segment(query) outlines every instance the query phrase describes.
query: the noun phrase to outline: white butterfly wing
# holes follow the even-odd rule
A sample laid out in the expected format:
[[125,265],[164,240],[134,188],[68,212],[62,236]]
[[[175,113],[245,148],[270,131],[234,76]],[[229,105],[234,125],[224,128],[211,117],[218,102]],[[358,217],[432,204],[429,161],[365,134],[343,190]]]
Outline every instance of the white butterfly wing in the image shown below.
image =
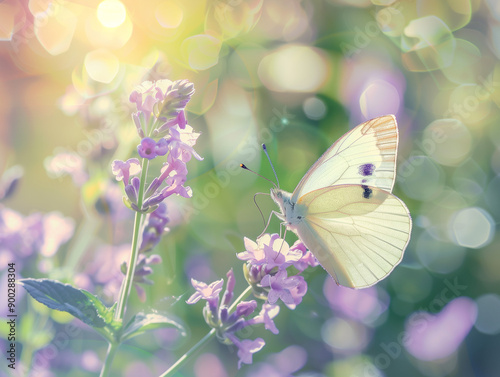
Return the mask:
[[354,185],[338,185],[313,191],[301,197],[295,206],[297,212],[302,214],[302,220],[293,229],[330,275],[341,285],[353,288],[362,288],[371,286],[387,276],[402,259],[404,251],[409,241],[412,224],[408,209],[400,199],[386,191],[373,187]]
[[352,184],[373,186],[391,192],[394,184],[396,169],[396,160],[398,141],[398,132],[396,120],[393,115],[388,115],[373,119],[359,125],[344,135],[327,150],[321,157],[309,170],[297,186],[293,193],[292,201],[296,202],[301,196],[314,190],[334,185]]

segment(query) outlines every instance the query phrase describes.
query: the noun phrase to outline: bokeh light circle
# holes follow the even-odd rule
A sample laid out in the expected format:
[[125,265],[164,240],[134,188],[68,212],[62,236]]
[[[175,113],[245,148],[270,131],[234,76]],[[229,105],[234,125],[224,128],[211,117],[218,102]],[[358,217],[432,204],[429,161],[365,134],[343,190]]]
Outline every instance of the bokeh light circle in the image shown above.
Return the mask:
[[487,334],[494,335],[500,333],[500,296],[496,294],[485,294],[476,299],[478,310],[478,315],[475,324],[476,329],[481,332]]
[[265,56],[259,64],[258,75],[265,86],[272,91],[281,92],[314,92],[326,81],[328,74],[327,61],[320,49],[308,46],[290,44],[281,47]]
[[303,110],[306,116],[310,119],[314,120],[318,120],[324,118],[327,110],[325,103],[320,99],[316,97],[309,97],[304,101],[303,106]]
[[443,240],[437,239],[430,231],[424,231],[418,238],[416,244],[416,251],[420,261],[428,270],[444,274],[452,272],[461,266],[465,257],[465,248]]
[[443,165],[450,166],[457,166],[469,156],[472,148],[472,138],[470,133],[466,126],[458,119],[438,119],[429,124],[425,129],[422,140],[420,141],[421,147],[427,154],[437,162]]
[[370,119],[379,116],[389,114],[398,114],[400,103],[400,95],[395,87],[388,82],[387,81],[379,79],[369,83],[363,91],[360,97],[360,106],[361,112],[365,118]]
[[356,353],[365,348],[369,340],[369,335],[365,326],[359,322],[336,317],[330,319],[324,323],[321,333],[324,341],[332,347],[336,351],[340,353],[347,354]]
[[495,229],[495,222],[489,213],[483,209],[478,207],[469,207],[461,210],[455,213],[450,222],[451,232],[455,243],[458,245],[470,248],[480,248],[490,243],[493,237]]
[[182,42],[181,49],[183,57],[190,67],[197,70],[205,70],[217,64],[219,60],[219,54],[221,49],[222,43],[220,40],[212,36],[205,34],[200,34],[187,38]]
[[106,83],[110,83],[116,76],[118,74],[120,65],[119,61],[114,54],[105,49],[99,49],[89,52],[86,56],[84,62],[85,68],[89,76],[94,80],[98,82]]
[[179,27],[184,17],[184,13],[182,8],[174,1],[161,1],[156,7],[155,11],[155,15],[156,19],[161,26],[165,28],[171,28],[171,29]]
[[117,0],[105,0],[99,4],[97,8],[97,17],[103,26],[110,28],[115,28],[121,25],[125,21],[127,12],[125,7],[121,1]]

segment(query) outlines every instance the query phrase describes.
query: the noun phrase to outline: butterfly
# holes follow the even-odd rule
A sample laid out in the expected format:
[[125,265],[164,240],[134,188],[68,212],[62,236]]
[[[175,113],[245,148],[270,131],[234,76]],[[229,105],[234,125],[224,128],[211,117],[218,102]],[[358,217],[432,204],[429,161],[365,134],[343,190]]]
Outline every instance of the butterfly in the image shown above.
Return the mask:
[[398,131],[396,119],[393,115],[386,115],[368,121],[359,125],[344,135],[330,147],[308,171],[291,194],[277,187],[271,189],[271,196],[282,212],[273,211],[289,230],[293,231],[314,255],[323,267],[335,280],[340,285],[356,289],[369,287],[388,276],[393,269],[400,263],[410,238],[412,223],[410,213],[404,202],[391,193],[393,188],[396,174],[396,164],[398,141]]

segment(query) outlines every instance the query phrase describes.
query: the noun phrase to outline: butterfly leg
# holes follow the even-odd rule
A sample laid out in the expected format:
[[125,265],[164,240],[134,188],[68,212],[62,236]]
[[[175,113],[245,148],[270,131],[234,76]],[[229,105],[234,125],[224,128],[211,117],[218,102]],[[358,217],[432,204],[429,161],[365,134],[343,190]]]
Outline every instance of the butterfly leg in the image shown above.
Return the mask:
[[261,237],[266,231],[269,226],[271,219],[274,213],[279,219],[279,213],[273,210],[271,212],[266,225],[264,229],[261,233],[257,238],[257,239]]
[[[280,224],[280,238],[282,238],[282,242],[278,253],[275,259],[281,254],[281,250],[285,241],[286,236],[287,232],[286,223],[285,224],[284,222]],[[283,237],[281,237],[281,229],[283,225],[285,225],[285,229]]]
[[262,212],[262,211],[257,203],[256,199],[257,195],[266,195],[270,196],[270,194],[264,193],[255,193],[253,198],[254,202],[254,203],[258,209],[261,215],[262,219],[264,223],[264,226],[266,226],[266,224],[264,216]]

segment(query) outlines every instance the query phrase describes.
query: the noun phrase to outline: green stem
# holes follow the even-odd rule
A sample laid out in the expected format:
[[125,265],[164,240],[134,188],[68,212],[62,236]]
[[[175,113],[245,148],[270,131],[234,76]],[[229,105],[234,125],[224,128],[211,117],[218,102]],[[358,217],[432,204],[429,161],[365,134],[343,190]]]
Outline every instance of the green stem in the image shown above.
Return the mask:
[[113,343],[109,343],[108,349],[105,362],[101,371],[100,376],[101,377],[106,377],[109,373],[111,366],[113,360],[117,349],[118,349],[119,344],[117,343],[111,342]]
[[[122,321],[124,316],[128,300],[133,283],[133,280],[139,252],[139,240],[141,236],[140,232],[142,225],[143,212],[136,212],[134,223],[134,231],[132,240],[131,251],[127,272],[121,288],[116,311],[115,312],[115,320]],[[142,207],[146,180],[149,163],[149,159],[143,159],[142,164],[142,171],[138,197],[138,208],[141,209]]]
[[[158,377],[169,377],[173,375],[182,365],[185,361],[189,359],[195,352],[203,346],[211,339],[212,339],[216,332],[216,328],[212,328],[209,333],[208,333],[189,350],[180,358],[165,372]],[[252,286],[248,286],[233,303],[229,309],[230,313],[236,306],[236,305],[250,294],[252,290]]]
[[216,332],[215,328],[212,328],[209,333],[208,333],[197,343],[187,352],[180,358],[164,373],[159,377],[167,377],[173,375],[182,365],[185,361],[189,358],[209,340],[214,336]]

